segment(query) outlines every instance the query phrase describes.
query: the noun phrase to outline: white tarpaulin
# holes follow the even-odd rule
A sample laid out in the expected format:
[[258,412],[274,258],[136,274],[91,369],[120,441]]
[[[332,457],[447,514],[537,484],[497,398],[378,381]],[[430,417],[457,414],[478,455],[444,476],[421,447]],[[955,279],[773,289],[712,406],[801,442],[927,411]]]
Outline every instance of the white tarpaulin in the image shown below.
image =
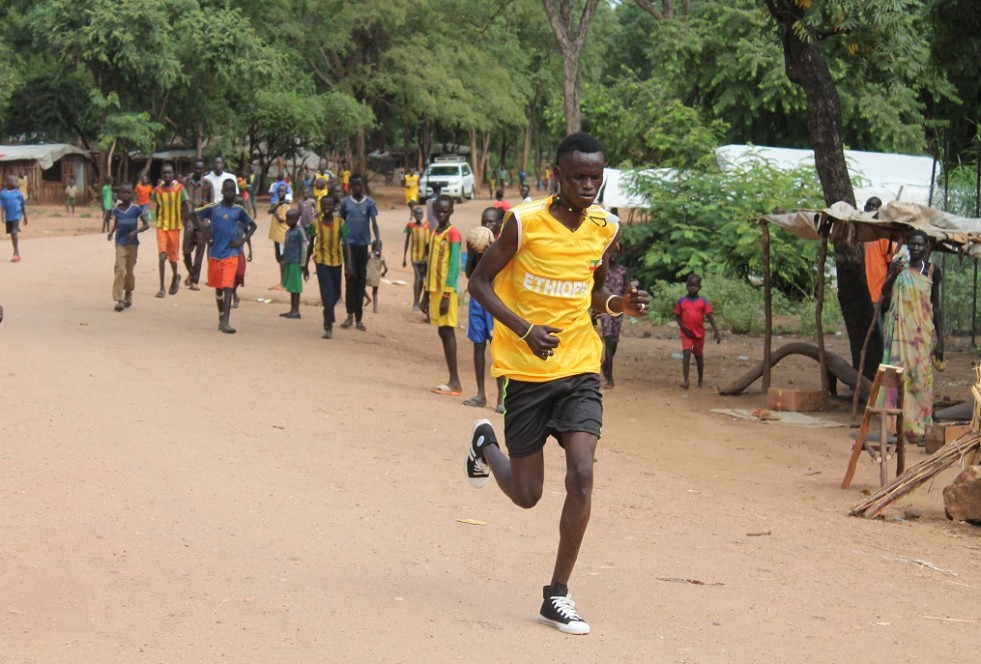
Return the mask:
[[0,162],[17,161],[37,161],[43,171],[52,167],[54,163],[69,154],[80,154],[87,155],[86,151],[69,144],[39,144],[37,145],[6,145],[0,146]]
[[[928,204],[933,161],[932,157],[845,150],[845,156],[857,201],[862,204],[874,195],[884,202],[897,200],[924,205]],[[776,168],[790,170],[803,166],[814,169],[814,154],[812,150],[746,145],[726,145],[715,149],[720,167],[724,169],[740,164],[764,162]],[[604,182],[598,200],[605,208],[653,208],[656,203],[630,191],[631,177],[637,171],[623,171],[616,169],[604,169]],[[641,171],[644,175],[673,173],[672,169],[648,169]]]
[[[928,205],[933,159],[927,156],[920,156],[845,150],[845,157],[857,202],[861,205],[870,197],[877,196],[884,202],[895,200]],[[716,153],[721,167],[749,160],[764,161],[778,168],[792,169],[803,166],[814,168],[814,150],[745,145],[728,145],[717,148]]]
[[[622,171],[618,169],[604,168],[604,180],[596,200],[606,209],[634,209],[638,208],[647,209],[652,207],[651,202],[642,195],[630,192],[631,179],[635,171]],[[653,171],[641,171],[646,175]]]
[[893,201],[883,205],[877,216],[858,210],[842,201],[822,210],[801,210],[793,213],[766,215],[763,219],[797,236],[809,239],[818,239],[817,224],[822,215],[854,226],[858,241],[870,241],[883,237],[903,238],[913,229],[921,230],[933,240],[935,248],[968,255],[975,258],[981,258],[981,220],[962,217],[917,204]]

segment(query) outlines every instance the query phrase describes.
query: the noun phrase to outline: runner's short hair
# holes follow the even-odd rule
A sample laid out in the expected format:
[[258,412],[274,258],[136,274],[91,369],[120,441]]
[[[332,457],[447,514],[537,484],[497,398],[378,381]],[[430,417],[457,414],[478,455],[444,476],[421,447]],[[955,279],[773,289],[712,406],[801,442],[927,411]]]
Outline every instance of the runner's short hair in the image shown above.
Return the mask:
[[576,151],[589,154],[592,153],[602,153],[603,149],[600,143],[591,135],[583,132],[579,132],[567,135],[559,145],[556,152],[556,164],[562,155]]

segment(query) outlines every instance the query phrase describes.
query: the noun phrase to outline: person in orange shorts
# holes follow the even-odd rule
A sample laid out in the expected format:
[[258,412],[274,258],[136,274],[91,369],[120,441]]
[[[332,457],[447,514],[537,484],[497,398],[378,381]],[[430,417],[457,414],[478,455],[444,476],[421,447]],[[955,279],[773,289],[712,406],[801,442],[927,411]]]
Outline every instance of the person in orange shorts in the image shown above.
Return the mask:
[[153,189],[152,200],[155,205],[156,229],[159,257],[159,270],[160,288],[155,297],[162,298],[166,295],[165,287],[166,263],[171,263],[172,276],[169,292],[172,296],[178,292],[180,284],[180,275],[178,271],[178,262],[180,250],[180,241],[185,219],[189,214],[188,196],[183,184],[176,180],[172,164],[166,162],[161,168],[161,183]]
[[219,318],[218,330],[227,334],[233,334],[237,331],[229,325],[229,319],[239,262],[239,249],[249,241],[257,227],[244,208],[234,203],[236,193],[236,183],[231,179],[223,181],[221,191],[222,197],[220,202],[195,211],[198,219],[210,222],[210,237],[208,251],[208,286],[215,289]]

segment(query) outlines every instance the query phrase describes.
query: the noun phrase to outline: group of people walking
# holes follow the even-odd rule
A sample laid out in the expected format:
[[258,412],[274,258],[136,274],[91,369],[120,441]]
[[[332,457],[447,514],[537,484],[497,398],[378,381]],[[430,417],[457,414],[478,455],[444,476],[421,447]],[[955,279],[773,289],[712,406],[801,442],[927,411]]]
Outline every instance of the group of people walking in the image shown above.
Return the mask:
[[[215,289],[220,331],[231,334],[237,331],[229,325],[230,311],[238,306],[238,287],[244,284],[246,264],[252,260],[251,238],[255,231],[255,194],[253,177],[239,178],[225,170],[223,158],[215,157],[210,171],[205,172],[203,160],[197,160],[191,173],[179,180],[171,163],[163,164],[158,184],[141,193],[127,182],[114,189],[111,177],[103,187],[103,230],[116,244],[113,290],[114,309],[121,312],[131,307],[140,234],[155,224],[160,285],[156,298],[176,295],[182,286],[198,291],[203,267],[207,263],[206,285]],[[324,338],[331,338],[335,306],[340,299],[341,266],[345,266],[347,317],[340,327],[364,330],[363,312],[371,247],[380,256],[381,245],[375,201],[365,195],[363,176],[351,173],[347,197],[342,184],[331,182],[324,171],[316,175],[313,191],[305,190],[303,198],[295,207],[289,182],[280,179],[271,186],[270,235],[280,269],[280,283],[275,287],[290,292],[291,306],[284,318],[299,318],[299,295],[309,274],[308,263],[313,258],[324,308]],[[181,261],[186,271],[182,282]],[[144,193],[145,200],[134,199]]]

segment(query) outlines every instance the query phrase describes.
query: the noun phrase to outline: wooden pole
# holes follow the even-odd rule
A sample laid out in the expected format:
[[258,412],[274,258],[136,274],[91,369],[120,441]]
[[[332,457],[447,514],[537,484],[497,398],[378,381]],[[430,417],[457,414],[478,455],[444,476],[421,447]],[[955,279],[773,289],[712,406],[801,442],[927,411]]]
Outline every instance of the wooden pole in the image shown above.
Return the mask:
[[762,390],[765,398],[770,387],[771,373],[772,315],[770,240],[768,221],[760,220],[761,228],[761,246],[763,257],[764,305],[764,312],[765,318],[764,331]]
[[820,382],[822,399],[826,399],[828,391],[828,381],[822,316],[823,311],[825,284],[825,275],[828,247],[828,235],[830,228],[830,223],[825,219],[819,226],[820,243],[818,263],[818,270],[816,291],[815,318],[816,332],[819,357]]
[[[861,376],[871,336],[877,326],[882,304],[881,296],[878,301],[875,301],[873,315],[864,340],[860,354],[859,367],[858,371]],[[854,424],[857,412],[857,408],[859,399],[859,390],[856,389],[853,394],[851,414],[853,424]]]
[[[977,324],[977,302],[978,280],[978,259],[973,259],[973,290],[972,313],[972,346],[976,346]],[[977,162],[975,200],[975,218],[981,217],[981,147],[979,147],[977,158]]]

